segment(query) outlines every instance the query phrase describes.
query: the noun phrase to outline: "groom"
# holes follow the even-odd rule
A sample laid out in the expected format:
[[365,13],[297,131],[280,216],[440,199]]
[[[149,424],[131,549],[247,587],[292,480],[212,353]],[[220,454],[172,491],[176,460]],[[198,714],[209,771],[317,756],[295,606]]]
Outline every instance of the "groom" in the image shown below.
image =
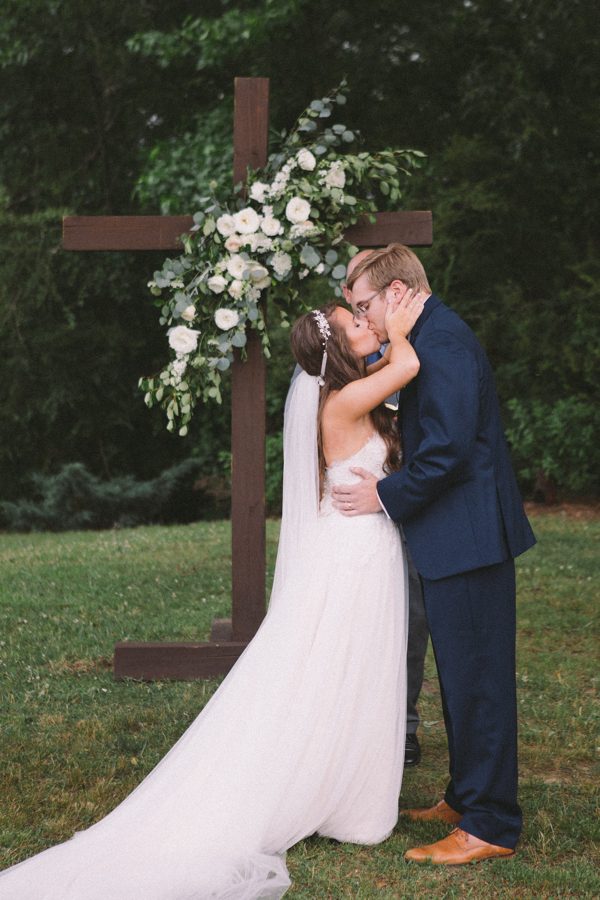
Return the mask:
[[378,481],[365,470],[356,470],[362,477],[360,484],[333,488],[338,511],[348,515],[373,513],[381,508],[402,526],[423,586],[424,600],[438,672],[448,742],[450,779],[444,798],[434,808],[405,811],[413,819],[439,821],[458,826],[447,837],[431,845],[408,850],[406,860],[458,864],[513,854],[523,823],[517,800],[517,766],[515,662],[515,558],[536,542],[524,513],[501,425],[498,401],[489,361],[471,329],[432,292],[419,259],[405,246],[395,243],[362,259],[348,279],[354,315],[366,317],[381,343],[386,340],[385,307],[400,300],[407,288],[416,288],[429,294],[425,308],[409,337],[420,360],[420,375],[401,392],[399,414],[404,460],[401,470]]

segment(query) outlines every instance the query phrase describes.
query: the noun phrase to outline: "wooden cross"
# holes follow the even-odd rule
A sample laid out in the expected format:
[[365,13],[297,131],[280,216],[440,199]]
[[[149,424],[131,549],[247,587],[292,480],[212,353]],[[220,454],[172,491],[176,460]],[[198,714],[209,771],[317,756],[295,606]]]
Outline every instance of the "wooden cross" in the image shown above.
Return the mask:
[[[229,671],[257,630],[265,614],[265,405],[266,365],[257,331],[249,330],[246,361],[242,362],[238,355],[232,367],[232,616],[231,620],[214,620],[210,642],[120,642],[115,645],[114,672],[116,677],[189,679],[212,677]],[[63,247],[67,250],[183,250],[177,237],[190,230],[194,221],[190,216],[66,216],[63,221]],[[235,78],[233,183],[245,182],[248,168],[259,169],[267,162],[269,83],[268,78]],[[378,247],[395,241],[414,246],[426,246],[432,244],[432,217],[429,211],[377,213],[375,223],[359,223],[346,230],[345,237],[357,247]]]

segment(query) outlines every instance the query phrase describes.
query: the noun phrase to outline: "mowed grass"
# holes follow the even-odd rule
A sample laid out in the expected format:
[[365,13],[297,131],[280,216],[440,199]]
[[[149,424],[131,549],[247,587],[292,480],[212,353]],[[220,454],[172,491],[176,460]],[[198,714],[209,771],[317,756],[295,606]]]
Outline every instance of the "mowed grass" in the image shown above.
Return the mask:
[[[61,534],[0,535],[0,798],[0,867],[8,866],[88,826],[114,807],[152,768],[195,717],[219,682],[114,682],[109,666],[114,642],[121,639],[206,639],[213,618],[228,615],[230,583],[229,523],[221,522],[178,527]],[[598,726],[597,579],[600,518],[537,513],[532,519],[540,544],[518,561],[519,587],[518,687],[520,716],[521,798],[526,824],[518,855],[512,859],[453,869],[407,865],[401,856],[408,847],[434,840],[446,833],[445,827],[399,822],[393,837],[378,847],[359,847],[316,838],[304,840],[287,854],[294,885],[287,896],[301,900],[320,898],[508,897],[525,898],[600,897],[599,858]],[[434,666],[429,654],[421,706],[423,762],[405,774],[400,805],[430,804],[441,797],[446,777],[446,745]],[[278,523],[268,522],[268,543],[271,568],[275,554]]]

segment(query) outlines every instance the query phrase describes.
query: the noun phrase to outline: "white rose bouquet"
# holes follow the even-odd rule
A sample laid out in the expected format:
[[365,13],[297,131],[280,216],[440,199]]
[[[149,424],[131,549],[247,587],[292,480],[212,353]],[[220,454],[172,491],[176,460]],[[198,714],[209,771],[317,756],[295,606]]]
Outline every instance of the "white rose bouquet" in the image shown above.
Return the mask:
[[343,84],[329,96],[312,102],[283,140],[280,150],[270,155],[264,170],[249,173],[243,192],[228,198],[206,197],[203,208],[195,213],[192,231],[181,238],[185,252],[177,259],[167,259],[160,271],[156,271],[148,285],[161,311],[160,323],[168,328],[168,342],[175,356],[160,374],[139,379],[148,407],[158,403],[165,409],[168,429],[185,436],[195,404],[201,399],[221,401],[221,375],[231,366],[236,348],[243,355],[248,327],[259,331],[265,355],[269,356],[269,340],[264,315],[264,300],[268,289],[276,312],[286,324],[293,300],[297,300],[300,282],[310,276],[326,277],[335,295],[340,297],[347,259],[357,250],[343,240],[345,230],[363,216],[401,200],[401,180],[422,162],[423,153],[413,150],[386,150],[376,153],[353,151],[359,135],[334,119],[333,113],[346,103]]

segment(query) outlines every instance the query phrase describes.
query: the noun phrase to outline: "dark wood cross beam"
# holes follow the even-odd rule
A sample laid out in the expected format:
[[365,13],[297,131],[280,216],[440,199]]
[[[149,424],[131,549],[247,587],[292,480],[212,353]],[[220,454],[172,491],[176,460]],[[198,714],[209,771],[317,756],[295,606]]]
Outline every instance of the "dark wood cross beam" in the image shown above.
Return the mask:
[[[265,406],[266,366],[258,333],[249,329],[246,362],[237,356],[232,367],[232,616],[230,620],[214,620],[210,642],[120,642],[115,645],[114,673],[117,678],[130,677],[147,680],[160,678],[187,679],[211,677],[228,672],[257,630],[265,614],[266,547],[265,542]],[[183,250],[178,237],[191,229],[193,216],[68,216],[63,219],[63,247],[67,250],[89,251],[112,250]],[[234,184],[245,181],[247,169],[261,169],[267,162],[269,83],[268,78],[236,78],[234,113]],[[361,222],[348,229],[344,236],[358,247],[377,247],[395,241],[414,246],[426,246],[432,244],[432,217],[429,211],[377,213],[375,223]]]

